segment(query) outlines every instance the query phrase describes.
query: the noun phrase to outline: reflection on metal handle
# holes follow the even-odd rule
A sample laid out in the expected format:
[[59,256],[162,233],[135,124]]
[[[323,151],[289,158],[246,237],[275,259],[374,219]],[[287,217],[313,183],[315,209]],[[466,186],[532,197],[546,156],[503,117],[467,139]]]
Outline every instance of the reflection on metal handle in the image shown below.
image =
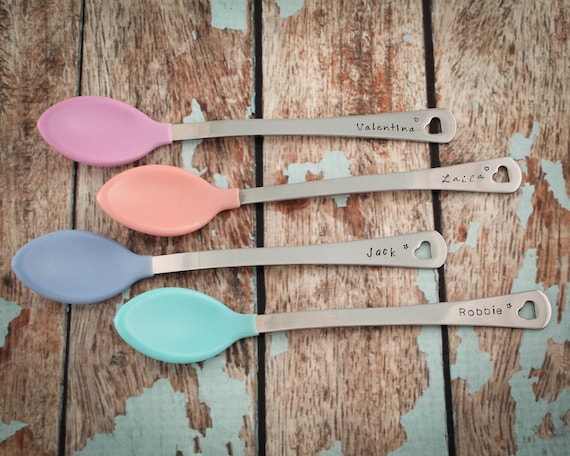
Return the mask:
[[385,266],[423,268],[439,268],[444,262],[447,255],[447,246],[442,236],[436,230],[388,237],[351,241],[347,242],[294,246],[233,249],[164,255],[152,257],[153,274],[181,271],[228,267],[267,265],[324,264]]
[[[241,204],[278,201],[358,193],[401,190],[444,190],[482,192],[496,192],[500,193],[513,192],[519,188],[522,178],[521,170],[514,160],[508,157],[504,157],[476,162],[414,171],[363,176],[358,176],[253,188],[239,190],[239,199]],[[508,175],[508,182],[496,182],[494,177],[501,168],[506,168]]]
[[351,309],[321,310],[259,315],[255,318],[258,333],[298,329],[356,326],[419,325],[438,325],[481,326],[538,329],[544,328],[550,320],[552,312],[549,300],[541,291],[535,290],[501,296],[455,302],[394,307]]
[[[451,141],[456,133],[456,120],[448,109],[435,108],[415,111],[324,118],[290,119],[251,119],[223,120],[171,125],[171,141],[234,136],[252,136],[256,135],[273,136],[277,135],[288,136],[295,136],[300,135],[309,136],[363,137],[367,138],[404,140],[443,143]],[[439,121],[439,131],[431,133],[429,127],[434,120]]]

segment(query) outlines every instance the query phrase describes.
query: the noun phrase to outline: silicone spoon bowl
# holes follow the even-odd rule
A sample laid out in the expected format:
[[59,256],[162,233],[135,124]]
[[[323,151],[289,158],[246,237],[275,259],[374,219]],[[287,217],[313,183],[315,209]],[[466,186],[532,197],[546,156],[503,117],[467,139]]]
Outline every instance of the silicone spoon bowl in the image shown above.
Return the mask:
[[119,294],[137,281],[162,273],[225,267],[265,265],[314,264],[338,264],[436,268],[443,264],[447,255],[447,247],[441,235],[435,231],[431,231],[365,240],[304,246],[231,249],[213,251],[193,252],[156,256],[146,256],[135,254],[120,244],[106,237],[86,231],[70,230],[53,232],[32,240],[18,251],[12,260],[12,267],[16,275],[27,287],[52,300],[74,304],[86,304],[102,301]]
[[[274,331],[315,328],[357,326],[410,325],[469,325],[540,329],[547,325],[551,317],[551,304],[541,291],[531,291],[495,297],[456,302],[395,307],[324,310],[259,315],[236,313],[212,297],[193,290],[178,288],[165,288],[150,291],[133,298],[119,309],[114,319],[115,326],[120,336],[132,347],[151,358],[172,363],[183,363],[200,362],[217,355],[240,339]],[[527,304],[533,307],[533,316],[526,318],[519,313]]]
[[[82,163],[98,166],[115,166],[130,163],[143,157],[156,148],[180,140],[233,136],[264,135],[315,135],[361,137],[448,143],[456,134],[456,123],[452,114],[446,109],[430,109],[406,112],[318,119],[254,119],[214,121],[174,125],[155,121],[137,109],[123,102],[111,98],[94,96],[82,96],[64,100],[48,108],[38,120],[38,130],[48,144],[67,157]],[[441,132],[430,133],[427,128],[434,119],[438,119],[441,125]]]
[[[136,167],[120,173],[105,183],[98,193],[97,200],[104,211],[118,222],[132,229],[145,233],[160,236],[174,236],[186,234],[202,228],[219,212],[239,207],[244,204],[323,196],[380,191],[421,189],[487,192],[513,192],[520,187],[522,175],[519,167],[512,158],[505,157],[470,163],[416,171],[377,175],[352,177],[246,189],[218,189],[197,175],[176,167],[163,165],[149,165]],[[509,182],[496,182],[492,177],[501,168],[506,168]]]

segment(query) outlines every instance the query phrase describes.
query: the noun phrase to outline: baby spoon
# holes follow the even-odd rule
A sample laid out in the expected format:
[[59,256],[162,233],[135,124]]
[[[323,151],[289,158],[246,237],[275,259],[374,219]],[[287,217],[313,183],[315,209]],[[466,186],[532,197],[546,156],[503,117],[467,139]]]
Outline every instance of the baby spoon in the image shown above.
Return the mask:
[[[149,165],[132,168],[116,175],[103,185],[97,196],[97,200],[104,211],[118,222],[130,228],[144,233],[161,236],[173,236],[186,234],[202,228],[219,212],[239,207],[243,204],[355,193],[395,190],[429,189],[484,192],[513,192],[519,187],[521,180],[521,170],[513,159],[506,157],[471,163],[415,171],[376,175],[351,177],[245,189],[218,189],[199,176],[180,168],[164,165]],[[507,168],[509,182],[495,182],[493,176],[501,168]]]
[[[451,141],[456,132],[456,123],[452,114],[446,109],[429,109],[405,112],[330,118],[304,119],[253,119],[210,121],[174,125],[155,121],[137,109],[123,102],[110,98],[94,96],[82,96],[64,100],[48,108],[38,120],[38,128],[43,138],[55,149],[72,160],[95,166],[114,166],[130,163],[143,157],[159,146],[182,140],[231,136],[268,135],[300,135],[361,137],[421,141],[443,143]],[[430,133],[427,128],[434,119],[440,119],[441,133]]]
[[145,256],[134,253],[115,241],[95,233],[77,230],[53,232],[32,240],[18,251],[12,261],[12,267],[16,275],[25,285],[39,294],[56,301],[74,304],[84,304],[102,301],[120,293],[139,280],[163,273],[226,267],[265,265],[322,264],[367,265],[425,268],[439,268],[447,257],[447,246],[441,235],[436,230],[375,239],[305,246],[230,249],[224,250],[182,253],[156,256]]
[[[540,329],[547,325],[551,317],[551,304],[541,291],[530,291],[494,297],[455,302],[394,307],[322,310],[257,315],[236,313],[212,297],[194,290],[178,288],[164,288],[146,292],[130,300],[119,309],[114,319],[115,326],[120,336],[135,349],[152,358],[170,363],[189,363],[203,361],[222,352],[239,339],[269,332],[299,329],[360,326],[413,325],[466,325]],[[528,316],[520,310],[529,306]]]

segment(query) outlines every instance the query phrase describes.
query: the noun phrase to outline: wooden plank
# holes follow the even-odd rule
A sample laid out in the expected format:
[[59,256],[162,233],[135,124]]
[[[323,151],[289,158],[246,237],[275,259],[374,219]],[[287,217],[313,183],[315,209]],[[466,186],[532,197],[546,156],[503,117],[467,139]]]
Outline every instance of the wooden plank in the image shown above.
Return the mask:
[[[172,274],[143,281],[133,286],[127,296],[119,296],[99,305],[74,307],[71,316],[67,453],[99,454],[106,453],[110,438],[126,454],[154,451],[152,445],[163,444],[156,453],[254,454],[256,450],[256,353],[253,341],[241,342],[219,357],[198,365],[170,365],[152,360],[137,353],[120,340],[113,327],[112,320],[118,306],[126,299],[147,290],[165,286],[189,287],[208,293],[239,311],[252,312],[255,306],[254,277],[252,268]],[[244,118],[248,115],[252,90],[252,44],[249,7],[244,6],[240,29],[222,28],[224,11],[211,10],[209,1],[146,2],[141,0],[125,3],[110,1],[86,1],[82,94],[113,96],[135,106],[157,120],[177,123],[192,113],[194,119]],[[76,216],[78,228],[98,232],[117,240],[138,253],[155,255],[178,252],[230,248],[252,247],[255,238],[252,208],[245,208],[222,214],[198,233],[169,239],[152,237],[128,230],[107,217],[95,203],[95,195],[102,184],[112,176],[129,167],[102,169],[80,166]],[[253,142],[250,137],[178,144],[161,148],[136,164],[161,163],[200,170],[207,181],[226,180],[231,187],[253,186]]]
[[[400,328],[301,331],[269,337],[266,358],[267,454],[317,454],[328,449],[344,454],[383,454],[396,449],[405,454],[425,453],[440,454],[446,451],[445,408],[443,397],[440,331]],[[280,9],[270,0],[263,2],[263,84],[264,118],[337,116],[408,110],[426,108],[421,1],[395,5],[378,2],[305,2],[298,11]],[[430,192],[402,192],[352,196],[348,200],[327,198],[265,205],[265,245],[299,245],[386,236],[434,228]],[[267,313],[311,309],[404,305],[437,299],[435,272],[384,268],[302,266],[266,268]],[[264,138],[264,185],[305,180],[429,168],[429,153],[427,145],[391,141],[323,138]],[[416,418],[428,412],[431,419]]]
[[47,232],[69,227],[73,184],[71,163],[51,150],[38,133],[35,124],[42,111],[60,98],[74,95],[76,88],[76,70],[79,16],[79,1],[61,2],[48,6],[38,1],[0,3],[0,137],[2,147],[0,158],[0,209],[2,220],[0,227],[0,260],[2,280],[0,284],[0,423],[0,455],[51,455],[57,452],[60,420],[65,326],[65,308],[60,304],[43,299],[23,286],[12,272],[10,262],[17,249],[30,240]]
[[451,339],[453,394],[458,454],[567,454],[570,448],[568,421],[568,300],[570,233],[570,218],[567,183],[570,175],[569,136],[566,127],[570,102],[570,82],[568,76],[568,26],[570,15],[568,4],[545,1],[535,2],[533,7],[459,2],[434,2],[433,18],[439,103],[453,108],[458,120],[458,137],[448,146],[442,147],[441,161],[446,164],[490,157],[509,155],[518,160],[524,175],[521,191],[514,195],[442,195],[444,235],[454,245],[446,269],[447,296],[451,300],[535,289],[546,291],[554,307],[553,320],[545,330],[538,332],[503,329],[455,330]]

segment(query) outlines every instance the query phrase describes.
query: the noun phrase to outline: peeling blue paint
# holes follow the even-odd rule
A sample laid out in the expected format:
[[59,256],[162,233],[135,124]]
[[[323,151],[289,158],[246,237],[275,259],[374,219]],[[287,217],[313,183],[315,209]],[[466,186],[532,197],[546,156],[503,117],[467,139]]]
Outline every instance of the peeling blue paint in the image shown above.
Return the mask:
[[[307,172],[316,175],[322,174],[324,179],[347,177],[351,175],[350,168],[351,160],[347,159],[344,153],[340,151],[331,151],[318,163],[307,162],[303,163],[296,163],[290,164],[284,172],[284,175],[288,177],[288,183],[296,183],[306,181]],[[346,207],[349,195],[338,195],[333,198],[338,207]]]
[[439,301],[438,284],[438,274],[437,270],[429,269],[419,269],[416,276],[416,284],[423,294],[427,302],[431,303],[435,303]]
[[280,10],[279,17],[283,19],[293,16],[296,13],[301,10],[304,5],[304,0],[275,0],[276,3]]
[[247,392],[245,382],[230,378],[225,371],[226,361],[225,356],[218,356],[203,363],[203,367],[194,366],[198,376],[200,401],[208,405],[212,422],[212,428],[207,429],[205,436],[199,436],[199,444],[203,454],[227,454],[227,444],[231,444],[232,454],[245,454],[245,442],[240,439],[240,433],[244,424],[244,417],[253,405],[252,398]]
[[[8,301],[0,297],[0,347],[3,347],[5,343],[5,339],[8,335],[9,331],[8,327],[11,321],[18,317],[21,313],[22,309],[15,301]],[[19,421],[13,420],[9,423],[4,423],[0,420],[0,443],[6,440],[12,436],[18,431],[29,425]]]
[[433,326],[423,326],[417,340],[419,349],[424,354],[429,372],[428,386],[423,392],[417,401],[414,408],[400,418],[400,423],[406,432],[406,442],[400,447],[388,454],[392,456],[404,456],[422,454],[428,449],[430,454],[447,454],[447,436],[444,391],[444,384],[442,362],[441,331],[439,327]]
[[210,0],[211,12],[211,23],[214,28],[235,30],[242,31],[246,30],[248,17],[247,0]]
[[8,334],[8,329],[10,322],[16,318],[20,315],[22,309],[16,302],[10,301],[0,298],[0,347],[4,346],[5,338]]
[[131,297],[131,287],[128,288],[122,292],[119,302],[116,304],[115,309],[116,313]]
[[[182,141],[182,160],[183,168],[200,176],[204,174],[207,170],[207,168],[200,170],[194,168],[192,163],[197,147],[204,142],[200,139],[195,140],[190,140]],[[200,106],[196,99],[192,99],[191,105],[192,107],[192,113],[183,119],[183,123],[201,122],[205,121],[205,119]]]
[[562,164],[560,160],[554,162],[544,159],[540,162],[545,175],[545,179],[548,183],[549,189],[553,194],[554,198],[557,200],[561,207],[568,211],[570,210],[570,200],[566,188],[566,182],[563,173]]
[[535,190],[535,186],[530,184],[526,184],[521,187],[521,192],[518,207],[516,212],[520,222],[523,229],[526,228],[528,221],[534,210],[534,207],[532,203],[532,199]]
[[217,188],[224,189],[228,189],[229,187],[229,182],[227,177],[223,175],[216,173],[214,175],[214,184]]
[[19,421],[14,420],[7,424],[0,421],[0,443],[4,442],[15,434],[20,430],[28,426],[28,425]]
[[448,253],[455,253],[459,251],[463,246],[467,246],[471,248],[476,248],[477,245],[478,233],[481,223],[478,221],[471,222],[467,232],[466,241],[462,242],[455,243],[449,246]]
[[158,379],[151,388],[145,388],[141,396],[127,399],[126,404],[126,414],[115,417],[115,431],[111,434],[98,434],[88,439],[84,449],[74,454],[82,456],[98,456],[104,454],[108,456],[134,454],[144,456],[167,454],[193,454],[194,438],[201,436],[199,432],[190,428],[186,410],[187,399],[183,393],[176,392],[168,379]]
[[[447,447],[445,405],[443,380],[441,333],[440,328],[435,326],[423,326],[417,340],[419,350],[424,353],[429,373],[428,386],[423,392],[416,403],[414,408],[400,418],[400,423],[406,432],[406,442],[400,447],[388,454],[392,456],[404,456],[416,454],[425,454],[425,449],[429,448],[430,454],[447,454]],[[427,269],[420,269],[417,274],[416,283],[429,303],[438,302],[438,271]]]
[[467,235],[465,243],[468,247],[475,248],[477,247],[477,239],[478,231],[481,225],[482,224],[478,221],[473,221],[470,225]]
[[321,451],[317,454],[320,456],[343,456],[342,446],[342,442],[341,442],[337,440],[333,444],[331,448],[326,450]]
[[170,381],[164,378],[155,382],[152,388],[145,388],[141,396],[126,399],[126,415],[115,417],[115,431],[111,434],[99,434],[88,440],[85,448],[75,454],[82,456],[135,454],[139,455],[194,454],[194,446],[199,444],[202,454],[226,454],[230,444],[234,454],[245,454],[245,444],[240,438],[240,433],[244,425],[244,418],[252,405],[252,399],[247,393],[244,382],[230,378],[224,371],[226,363],[224,356],[219,356],[204,363],[202,367],[194,364],[198,377],[200,402],[208,404],[212,427],[207,429],[205,435],[191,428],[186,411],[188,401],[183,393],[174,391]]
[[255,93],[251,93],[249,106],[246,108],[245,117],[247,119],[255,117]]
[[528,169],[524,160],[530,156],[532,146],[539,133],[540,127],[538,122],[534,121],[528,138],[522,134],[517,132],[511,137],[509,149],[509,154],[511,158],[519,161],[519,165],[523,173],[527,174]]
[[[512,396],[516,404],[514,429],[517,441],[518,455],[550,454],[555,455],[567,453],[570,434],[568,427],[562,420],[568,410],[570,402],[570,391],[566,389],[560,392],[555,400],[551,397],[536,399],[533,387],[537,379],[531,376],[532,369],[539,369],[543,364],[549,341],[559,344],[564,344],[567,340],[570,333],[570,316],[568,312],[570,305],[570,294],[563,307],[566,311],[560,312],[559,300],[561,295],[559,286],[555,285],[545,289],[544,284],[537,282],[537,262],[538,258],[536,249],[529,249],[525,254],[522,266],[517,276],[513,282],[512,293],[532,289],[538,289],[544,291],[553,306],[553,319],[546,328],[538,331],[529,330],[524,332],[520,348],[520,369],[509,381]],[[554,437],[548,440],[540,438],[537,432],[546,415],[550,415],[553,427]],[[570,282],[565,286],[570,289]]]
[[411,41],[411,35],[409,33],[405,33],[402,38],[403,42],[406,43],[412,42]]
[[[480,390],[490,379],[494,369],[494,365],[488,353],[479,349],[479,338],[473,327],[459,327],[456,334],[461,340],[457,350],[456,360],[461,361],[451,365],[451,379],[456,379],[461,378],[467,381],[468,388],[468,393],[473,394]],[[477,366],[476,370],[472,366]],[[469,360],[468,364],[465,360]]]
[[276,332],[271,334],[269,349],[269,353],[270,357],[275,357],[287,352],[288,350],[288,340],[286,332]]

